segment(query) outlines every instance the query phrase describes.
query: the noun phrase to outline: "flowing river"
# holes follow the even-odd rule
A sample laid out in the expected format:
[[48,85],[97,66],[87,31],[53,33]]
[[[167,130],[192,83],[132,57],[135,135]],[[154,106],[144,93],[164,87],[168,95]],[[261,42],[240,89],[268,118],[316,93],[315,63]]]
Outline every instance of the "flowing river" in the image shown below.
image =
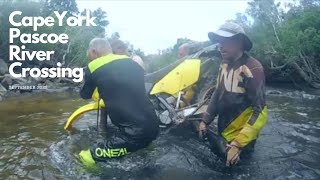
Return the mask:
[[183,127],[179,127],[163,134],[147,148],[120,159],[114,159],[107,162],[98,164],[96,168],[92,169],[84,168],[79,161],[77,156],[81,149],[88,149],[98,138],[96,127],[96,114],[92,113],[85,115],[75,126],[79,130],[70,136],[62,127],[73,110],[88,102],[80,99],[78,95],[73,93],[43,94],[29,94],[18,97],[12,97],[0,103],[0,179],[160,179],[246,179],[320,179],[320,97],[290,90],[281,90],[282,94],[268,95],[267,102],[269,109],[267,126],[263,130],[256,144],[255,152],[247,159],[243,159],[239,165],[231,168],[226,168],[223,162],[213,154],[205,143],[201,142],[191,130]]

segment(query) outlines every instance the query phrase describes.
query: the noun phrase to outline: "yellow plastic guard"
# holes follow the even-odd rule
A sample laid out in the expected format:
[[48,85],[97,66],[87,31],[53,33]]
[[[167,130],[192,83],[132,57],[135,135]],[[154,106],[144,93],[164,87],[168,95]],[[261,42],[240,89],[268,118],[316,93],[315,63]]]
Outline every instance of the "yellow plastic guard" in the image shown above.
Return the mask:
[[151,92],[149,93],[152,95],[160,93],[167,93],[171,95],[174,95],[180,91],[193,84],[198,81],[200,73],[200,69],[201,61],[200,59],[187,59],[184,61],[170,72],[157,83],[154,86]]
[[[72,126],[73,123],[81,117],[82,117],[83,114],[87,112],[93,111],[98,109],[98,102],[94,102],[94,103],[87,104],[79,108],[74,112],[73,113],[68,119],[64,127],[65,130],[69,130]],[[100,101],[100,107],[105,107],[102,105],[104,105],[103,101]]]
[[[98,109],[99,94],[97,88],[93,92],[92,99],[96,102],[88,104],[83,106],[79,108],[74,112],[73,113],[68,119],[66,123],[64,128],[65,130],[69,130],[71,128],[73,123],[81,117],[84,113],[96,110]],[[100,107],[105,107],[105,104],[103,100],[101,98],[100,103]]]

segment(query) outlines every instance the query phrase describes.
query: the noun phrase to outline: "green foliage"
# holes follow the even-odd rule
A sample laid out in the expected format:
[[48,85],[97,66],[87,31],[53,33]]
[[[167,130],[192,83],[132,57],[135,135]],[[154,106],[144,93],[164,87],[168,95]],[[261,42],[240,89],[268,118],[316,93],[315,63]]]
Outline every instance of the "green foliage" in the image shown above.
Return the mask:
[[[106,20],[107,16],[107,13],[100,8],[97,9],[93,11],[89,11],[91,16],[96,17],[95,22],[97,26],[98,27],[92,27],[95,28],[96,34],[97,32],[99,36],[104,36],[105,34],[105,27],[110,23]],[[87,10],[85,9],[82,13],[81,11],[81,15],[85,16]]]
[[[20,2],[14,1],[2,1],[4,2],[0,2],[0,10],[1,8],[0,15],[0,50],[1,48],[0,54],[0,58],[7,59],[8,59],[9,43],[9,29],[11,26],[8,20],[9,18],[10,13],[17,10],[24,10],[21,12],[27,16],[38,16],[42,15],[40,10],[43,5],[43,2],[25,1],[18,1]],[[23,27],[19,29],[22,31],[20,32],[31,33],[33,28],[29,27]],[[17,21],[22,20],[20,19],[16,18],[13,20]]]
[[184,44],[187,43],[191,42],[191,40],[187,38],[178,38],[176,43],[173,47],[172,51],[174,52],[172,53],[178,54],[179,47]]
[[319,17],[320,9],[316,10],[307,10],[301,11],[299,16],[296,18],[290,18],[284,23],[279,31],[280,31],[281,38],[284,46],[283,51],[291,57],[295,55],[300,52],[303,52],[308,55],[314,56],[319,53],[320,49],[319,47],[320,37],[320,19]]
[[[238,14],[234,21],[242,25],[254,43],[254,47],[251,53],[261,61],[265,67],[270,79],[276,76],[285,79],[293,79],[289,76],[297,76],[296,69],[292,69],[292,66],[281,66],[288,64],[295,63],[299,65],[302,71],[305,71],[309,78],[314,79],[314,77],[319,78],[316,74],[319,73],[320,63],[319,64],[320,44],[320,3],[316,0],[300,0],[300,4],[289,4],[290,10],[286,12],[281,8],[281,2],[277,3],[273,0],[254,0],[250,2],[247,10],[247,14]],[[253,19],[253,23],[248,22],[246,16],[251,16]]]
[[139,56],[143,59],[147,58],[146,57],[145,53],[139,48],[138,49],[134,49],[133,52],[134,54]]
[[50,12],[56,11],[60,12],[60,13],[64,11],[68,11],[67,14],[67,16],[72,16],[73,14],[77,14],[79,12],[78,9],[77,5],[76,0],[45,0],[45,6],[43,14],[45,15],[49,15],[52,13]]
[[[69,66],[72,65],[76,65],[85,66],[88,62],[86,55],[89,43],[93,38],[98,37],[99,32],[101,31],[97,28],[87,27],[71,28],[69,26],[66,30],[66,33],[69,34],[70,43],[69,52],[67,47],[64,48],[66,52],[62,52],[67,54],[65,63]],[[104,37],[101,34],[100,37]]]
[[168,51],[163,51],[161,54],[153,56],[151,61],[148,66],[147,72],[153,72],[158,70],[172,63],[177,60],[178,60],[177,54],[173,53],[173,50],[171,49],[166,50]]
[[114,32],[116,33],[113,33],[109,39],[110,40],[116,40],[120,39],[120,36],[118,32]]
[[[70,41],[68,42],[70,43],[69,52],[67,52],[66,61],[65,63],[69,66],[70,65],[78,65],[82,66],[86,65],[88,61],[87,60],[86,56],[89,43],[93,38],[100,37],[105,37],[105,28],[109,23],[106,19],[106,12],[105,12],[100,8],[98,8],[98,9],[92,12],[90,12],[91,16],[97,17],[95,23],[98,25],[95,27],[85,27],[87,26],[79,27],[68,27],[66,28],[66,32],[69,36]],[[85,9],[81,14],[85,15]],[[68,51],[68,47],[67,50],[65,51]]]
[[150,63],[148,65],[147,71],[149,72],[153,72],[162,68],[172,63],[177,60],[178,60],[178,53],[179,47],[183,44],[190,42],[191,42],[191,40],[186,38],[178,38],[176,44],[171,48],[169,48],[165,50],[160,51],[158,55],[154,55],[151,59],[152,59]]

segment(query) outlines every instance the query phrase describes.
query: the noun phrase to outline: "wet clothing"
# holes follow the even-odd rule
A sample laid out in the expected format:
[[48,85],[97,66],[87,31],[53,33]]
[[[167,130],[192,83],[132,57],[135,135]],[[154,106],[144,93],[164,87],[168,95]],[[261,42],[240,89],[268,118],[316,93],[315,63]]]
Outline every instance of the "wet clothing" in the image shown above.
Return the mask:
[[244,53],[241,58],[231,63],[222,62],[219,71],[215,93],[212,96],[206,113],[205,114],[204,121],[207,125],[211,123],[216,115],[218,115],[218,133],[229,143],[235,140],[239,143],[241,147],[244,147],[257,138],[262,127],[266,124],[267,116],[267,109],[265,101],[265,79],[263,67],[257,60]]
[[117,157],[135,151],[148,145],[151,141],[155,139],[159,131],[159,122],[152,104],[148,98],[145,90],[144,77],[144,70],[135,62],[128,57],[123,55],[118,55],[110,54],[99,58],[89,63],[85,76],[85,83],[80,93],[81,97],[85,99],[90,99],[96,87],[101,97],[106,105],[106,111],[114,125],[119,128],[119,132],[105,141],[107,142],[95,144],[95,147],[90,149],[92,155],[95,160],[102,160],[106,158]]
[[[220,135],[217,134],[210,129],[209,129],[206,135],[207,139],[208,137],[209,145],[210,149],[221,158],[226,158],[227,156],[227,149],[226,147],[228,142],[225,139],[225,138]],[[247,145],[243,148],[241,150],[240,159],[244,156],[249,156],[254,150],[256,140],[253,140]]]
[[155,139],[150,137],[145,137],[145,139],[138,140],[132,139],[129,137],[120,132],[118,132],[112,136],[108,138],[103,142],[98,143],[94,145],[94,147],[90,149],[93,159],[97,161],[104,161],[110,158],[114,158],[124,156],[131,152],[134,152],[142,148],[146,147]]

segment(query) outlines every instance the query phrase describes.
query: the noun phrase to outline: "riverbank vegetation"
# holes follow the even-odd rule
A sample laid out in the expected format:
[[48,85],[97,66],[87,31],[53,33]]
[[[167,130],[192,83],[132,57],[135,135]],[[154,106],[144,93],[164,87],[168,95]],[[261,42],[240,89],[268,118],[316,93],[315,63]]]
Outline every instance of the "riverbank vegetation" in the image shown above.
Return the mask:
[[[271,83],[274,82],[280,82],[293,83],[299,87],[306,85],[315,88],[320,88],[320,5],[320,1],[316,0],[305,0],[293,1],[289,3],[285,3],[281,1],[267,0],[255,0],[248,3],[248,8],[245,14],[238,14],[234,21],[242,25],[254,43],[254,47],[251,53],[263,63],[267,76],[267,81]],[[254,21],[249,21],[250,17]]]
[[[252,39],[254,46],[250,54],[260,60],[265,68],[268,83],[287,83],[294,84],[300,88],[307,87],[320,88],[320,2],[317,0],[297,0],[287,1],[265,0],[249,0],[245,13],[238,13],[234,19],[230,20],[242,25],[250,38]],[[112,39],[121,37],[118,32],[111,35],[106,34],[105,28],[109,25],[106,12],[99,8],[90,12],[92,15],[97,17],[95,21],[98,27],[73,27],[61,26],[43,27],[39,28],[38,33],[65,33],[69,35],[69,42],[66,44],[29,44],[25,46],[28,51],[47,50],[56,51],[51,61],[27,61],[23,62],[25,67],[32,67],[36,66],[41,67],[55,66],[57,62],[61,62],[63,67],[83,67],[87,64],[86,51],[89,41],[95,37],[107,37]],[[41,0],[37,1],[25,0],[5,0],[0,2],[0,8],[2,9],[0,13],[0,59],[4,60],[1,64],[9,64],[8,58],[9,38],[9,32],[10,25],[8,21],[8,17],[10,13],[16,10],[22,11],[26,16],[42,16],[44,17],[53,15],[53,11],[68,11],[67,16],[72,16],[80,14],[85,15],[84,11],[80,12],[77,6],[76,0],[65,1],[63,0]],[[177,60],[178,49],[180,45],[193,41],[187,38],[179,38],[174,46],[161,50],[156,54],[146,56],[141,49],[136,50],[136,54],[141,55],[148,65],[147,72],[152,72],[161,68]],[[19,29],[25,33],[32,33],[32,28],[26,27]],[[3,75],[6,70],[5,65],[0,67],[0,75]],[[134,47],[128,42],[129,47]],[[17,42],[16,45],[22,45]]]
[[[252,0],[248,2],[248,6],[245,12],[236,14],[236,19],[229,20],[242,25],[254,44],[250,54],[262,62],[266,72],[266,79],[268,84],[277,83],[284,83],[293,84],[298,88],[302,89],[306,87],[316,88],[320,88],[320,1],[316,0],[300,0],[286,1],[264,0]],[[177,44],[160,53],[162,55],[156,57],[149,65],[151,71],[158,69],[173,61],[177,58],[177,47],[183,43],[191,40],[184,39],[178,39]]]

